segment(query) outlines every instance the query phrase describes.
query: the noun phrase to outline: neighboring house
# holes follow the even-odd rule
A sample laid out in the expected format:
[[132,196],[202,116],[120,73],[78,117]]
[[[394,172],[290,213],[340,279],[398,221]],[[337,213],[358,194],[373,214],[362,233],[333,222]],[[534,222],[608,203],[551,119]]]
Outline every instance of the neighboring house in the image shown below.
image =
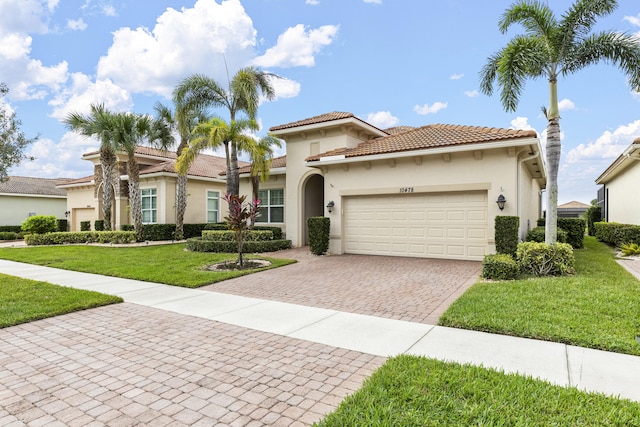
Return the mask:
[[602,215],[605,221],[640,225],[640,199],[637,195],[638,184],[640,180],[640,138],[638,138],[594,181],[602,186],[598,192],[598,203],[602,208]]
[[[136,149],[136,158],[140,168],[140,184],[143,209],[143,223],[175,223],[176,217],[175,193],[177,177],[175,170],[176,153],[141,146]],[[187,206],[183,223],[221,222],[226,212],[226,205],[223,199],[227,182],[219,177],[226,169],[226,159],[219,157],[205,154],[198,156],[188,171]],[[67,192],[67,209],[70,213],[71,231],[80,230],[80,222],[90,221],[93,229],[94,220],[102,219],[102,194],[103,190],[102,175],[99,152],[85,153],[82,158],[94,163],[94,175],[64,183],[57,187]],[[115,229],[120,229],[121,225],[131,223],[128,201],[127,155],[119,153],[117,167],[119,172],[111,184],[115,190],[112,218],[115,224]],[[240,166],[246,166],[245,162],[240,162]]]
[[[295,247],[307,244],[306,219],[313,216],[329,216],[331,223],[329,251],[334,254],[345,253],[480,260],[487,254],[495,252],[494,231],[495,217],[499,215],[518,216],[520,220],[520,238],[524,238],[527,231],[541,215],[541,192],[546,186],[546,175],[540,143],[534,131],[436,124],[415,128],[405,126],[382,130],[348,113],[334,112],[270,128],[271,132],[286,142],[286,157],[274,159],[269,180],[261,184],[262,215],[257,222],[281,226]],[[251,194],[249,167],[241,168],[241,194]],[[501,195],[507,200],[502,211],[496,202]]]
[[0,225],[21,225],[29,216],[40,215],[53,215],[60,219],[64,219],[67,204],[66,199],[66,191],[56,188],[56,184],[66,180],[56,179],[10,176],[8,180],[0,183]]
[[557,214],[559,218],[582,218],[585,213],[591,206],[587,204],[576,201],[572,201],[567,203],[557,206]]

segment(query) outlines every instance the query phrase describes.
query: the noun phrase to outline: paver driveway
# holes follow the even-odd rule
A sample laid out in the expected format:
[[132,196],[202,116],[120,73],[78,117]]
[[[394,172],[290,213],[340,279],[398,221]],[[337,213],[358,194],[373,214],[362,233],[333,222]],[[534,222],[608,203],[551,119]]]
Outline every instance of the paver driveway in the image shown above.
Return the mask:
[[275,269],[214,284],[200,289],[221,292],[355,313],[422,323],[435,324],[446,308],[470,286],[478,280],[481,268],[481,262],[357,255],[319,256],[311,255],[307,248],[296,248],[275,253],[276,257],[296,259],[298,263]]
[[[56,317],[0,330],[0,426],[130,426],[139,425],[162,426],[214,426],[309,425],[336,407],[343,398],[357,389],[365,378],[384,362],[384,358],[225,324],[200,318],[125,303]],[[298,248],[278,254],[298,258],[300,263],[207,287],[213,290],[406,320],[426,322],[477,277],[479,263],[377,257],[345,256],[315,257]]]

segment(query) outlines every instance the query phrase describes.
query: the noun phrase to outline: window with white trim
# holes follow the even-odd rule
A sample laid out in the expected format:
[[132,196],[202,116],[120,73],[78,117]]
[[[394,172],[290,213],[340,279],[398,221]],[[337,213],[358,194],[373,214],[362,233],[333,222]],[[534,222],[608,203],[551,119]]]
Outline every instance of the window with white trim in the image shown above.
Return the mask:
[[219,222],[220,193],[217,191],[207,191],[207,215],[206,219],[207,223],[215,223]]
[[284,223],[284,189],[269,189],[267,190],[259,190],[258,197],[261,200],[259,209],[260,215],[256,220],[256,222],[265,223]]
[[151,189],[142,189],[141,192],[142,214],[142,220],[143,224],[153,224],[157,223],[157,196],[156,189],[155,188]]

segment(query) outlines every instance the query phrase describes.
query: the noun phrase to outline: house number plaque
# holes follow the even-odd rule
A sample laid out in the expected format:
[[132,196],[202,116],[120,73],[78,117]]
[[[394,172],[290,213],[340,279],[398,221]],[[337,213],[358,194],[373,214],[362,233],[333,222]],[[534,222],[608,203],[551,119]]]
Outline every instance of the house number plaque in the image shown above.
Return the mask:
[[400,193],[412,193],[414,192],[414,188],[412,187],[401,187],[400,189]]

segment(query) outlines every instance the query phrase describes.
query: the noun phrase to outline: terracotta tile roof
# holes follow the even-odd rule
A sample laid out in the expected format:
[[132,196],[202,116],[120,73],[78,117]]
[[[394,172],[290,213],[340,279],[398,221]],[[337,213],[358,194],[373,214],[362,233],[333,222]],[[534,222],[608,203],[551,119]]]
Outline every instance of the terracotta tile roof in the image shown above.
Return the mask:
[[[195,176],[211,178],[218,178],[226,173],[226,159],[221,157],[209,155],[201,154],[196,157],[196,158],[188,171],[188,176]],[[156,165],[141,167],[140,174],[141,175],[163,172],[171,173],[175,173],[175,160],[168,160],[168,161],[160,163]],[[248,163],[239,161],[239,166],[243,167],[249,164]]]
[[83,184],[90,184],[94,179],[94,175],[90,175],[85,177],[63,181],[58,182],[57,185],[60,186],[66,185]]
[[389,133],[387,134],[393,135],[404,132],[412,130],[416,129],[414,128],[416,127],[408,126],[395,126],[397,127],[393,127],[386,129],[384,129],[384,132]]
[[54,179],[44,178],[26,177],[10,176],[8,180],[4,182],[0,182],[0,193],[11,194],[45,195],[52,196],[66,196],[66,190],[56,188],[57,184],[67,183],[71,179],[63,178]]
[[[178,158],[175,152],[167,150],[161,150],[145,146],[137,146],[135,152],[142,155],[153,156],[163,158],[174,159]],[[83,153],[83,157],[88,156],[99,154],[99,151],[93,151],[91,152]]]
[[346,158],[426,149],[505,140],[537,137],[536,131],[530,130],[519,130],[470,126],[439,124],[432,124],[397,134],[362,142],[352,149],[342,148],[306,158],[306,161],[317,161],[322,157],[344,155]]
[[274,131],[286,129],[321,123],[344,119],[351,118],[358,120],[367,125],[372,126],[368,123],[356,117],[354,114],[346,112],[331,112],[328,113],[301,120],[289,123],[271,127],[270,131]]
[[[286,155],[284,156],[278,157],[273,159],[271,165],[271,169],[281,168],[285,168],[286,166]],[[248,165],[243,167],[239,169],[239,173],[241,174],[250,173],[250,164]]]
[[586,209],[590,207],[590,205],[580,202],[576,201],[572,201],[564,204],[560,205],[557,206],[558,209]]

